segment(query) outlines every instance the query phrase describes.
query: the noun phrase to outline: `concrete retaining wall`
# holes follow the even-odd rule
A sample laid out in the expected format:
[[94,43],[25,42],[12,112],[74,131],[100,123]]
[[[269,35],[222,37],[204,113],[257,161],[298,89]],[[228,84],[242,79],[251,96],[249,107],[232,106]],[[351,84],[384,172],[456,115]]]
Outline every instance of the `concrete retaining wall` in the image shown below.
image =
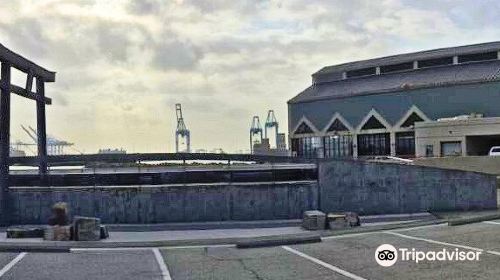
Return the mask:
[[464,157],[452,157],[430,158],[420,158],[414,159],[414,165],[437,167],[454,169],[468,171],[473,171],[487,173],[496,175],[500,177],[500,157],[492,156],[468,156]]
[[492,209],[497,207],[497,193],[495,176],[480,173],[416,166],[381,163],[371,163],[359,161],[326,161],[319,163],[318,177],[321,196],[320,208],[325,212],[342,211],[353,211],[365,214],[402,213],[429,211]]
[[11,188],[10,196],[12,224],[41,224],[47,222],[53,203],[63,201],[69,203],[71,215],[79,215],[100,217],[104,223],[155,223],[178,222],[211,221],[246,220],[296,219],[301,217],[303,211],[317,208],[317,182],[313,181],[299,182],[260,183],[209,184],[156,186],[85,187],[49,188],[36,187],[28,188]]

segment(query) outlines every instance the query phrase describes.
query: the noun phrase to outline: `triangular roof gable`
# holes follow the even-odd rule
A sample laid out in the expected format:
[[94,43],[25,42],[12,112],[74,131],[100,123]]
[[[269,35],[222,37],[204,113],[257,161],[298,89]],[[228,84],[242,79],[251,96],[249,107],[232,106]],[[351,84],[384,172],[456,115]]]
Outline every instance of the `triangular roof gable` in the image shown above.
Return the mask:
[[407,128],[408,127],[413,126],[415,122],[420,121],[430,121],[430,120],[417,106],[413,105],[413,106],[409,108],[409,109],[401,119],[396,123],[395,127]]
[[309,121],[305,116],[301,118],[294,129],[293,132],[294,135],[311,134],[317,133],[318,131],[310,121]]
[[337,112],[333,116],[329,122],[328,122],[323,131],[325,133],[337,131],[353,131],[352,127],[349,123],[341,114]]
[[369,113],[365,116],[358,126],[358,131],[372,129],[388,129],[391,127],[387,121],[374,109],[372,108]]

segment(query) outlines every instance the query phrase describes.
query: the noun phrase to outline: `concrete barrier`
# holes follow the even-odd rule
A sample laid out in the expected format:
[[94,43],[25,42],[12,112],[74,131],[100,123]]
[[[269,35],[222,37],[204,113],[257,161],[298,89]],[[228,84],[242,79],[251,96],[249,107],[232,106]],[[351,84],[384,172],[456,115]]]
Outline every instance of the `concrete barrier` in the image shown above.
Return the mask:
[[372,214],[411,213],[429,211],[438,211],[490,209],[496,209],[497,203],[496,177],[491,175],[479,173],[417,166],[357,161],[324,161],[319,163],[318,179],[321,197],[320,208],[323,212],[352,211],[365,215]]
[[63,201],[68,203],[70,216],[76,215],[98,217],[105,223],[159,223],[182,222],[217,221],[240,220],[238,221],[285,219],[301,219],[303,211],[317,208],[317,181],[293,181],[295,182],[212,184],[136,186],[74,187],[57,188],[43,187],[11,187],[10,194],[11,224],[45,224],[51,213],[51,205],[56,202]]

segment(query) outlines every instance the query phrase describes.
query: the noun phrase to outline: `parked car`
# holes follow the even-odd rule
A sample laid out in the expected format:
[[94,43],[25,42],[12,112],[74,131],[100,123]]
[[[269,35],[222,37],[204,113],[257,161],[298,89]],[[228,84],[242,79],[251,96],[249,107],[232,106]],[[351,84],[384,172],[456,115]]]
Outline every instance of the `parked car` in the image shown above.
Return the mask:
[[489,152],[489,156],[500,156],[500,146],[495,146],[491,147],[491,148]]

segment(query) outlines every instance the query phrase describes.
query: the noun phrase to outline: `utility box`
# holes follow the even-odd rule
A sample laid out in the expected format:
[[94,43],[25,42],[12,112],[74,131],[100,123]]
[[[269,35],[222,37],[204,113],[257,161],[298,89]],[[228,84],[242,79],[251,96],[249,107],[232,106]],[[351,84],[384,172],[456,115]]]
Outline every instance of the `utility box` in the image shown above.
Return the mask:
[[322,212],[317,210],[314,210],[310,211],[305,211],[303,215],[302,227],[307,230],[323,230],[325,229],[326,221],[326,217],[325,213]]

